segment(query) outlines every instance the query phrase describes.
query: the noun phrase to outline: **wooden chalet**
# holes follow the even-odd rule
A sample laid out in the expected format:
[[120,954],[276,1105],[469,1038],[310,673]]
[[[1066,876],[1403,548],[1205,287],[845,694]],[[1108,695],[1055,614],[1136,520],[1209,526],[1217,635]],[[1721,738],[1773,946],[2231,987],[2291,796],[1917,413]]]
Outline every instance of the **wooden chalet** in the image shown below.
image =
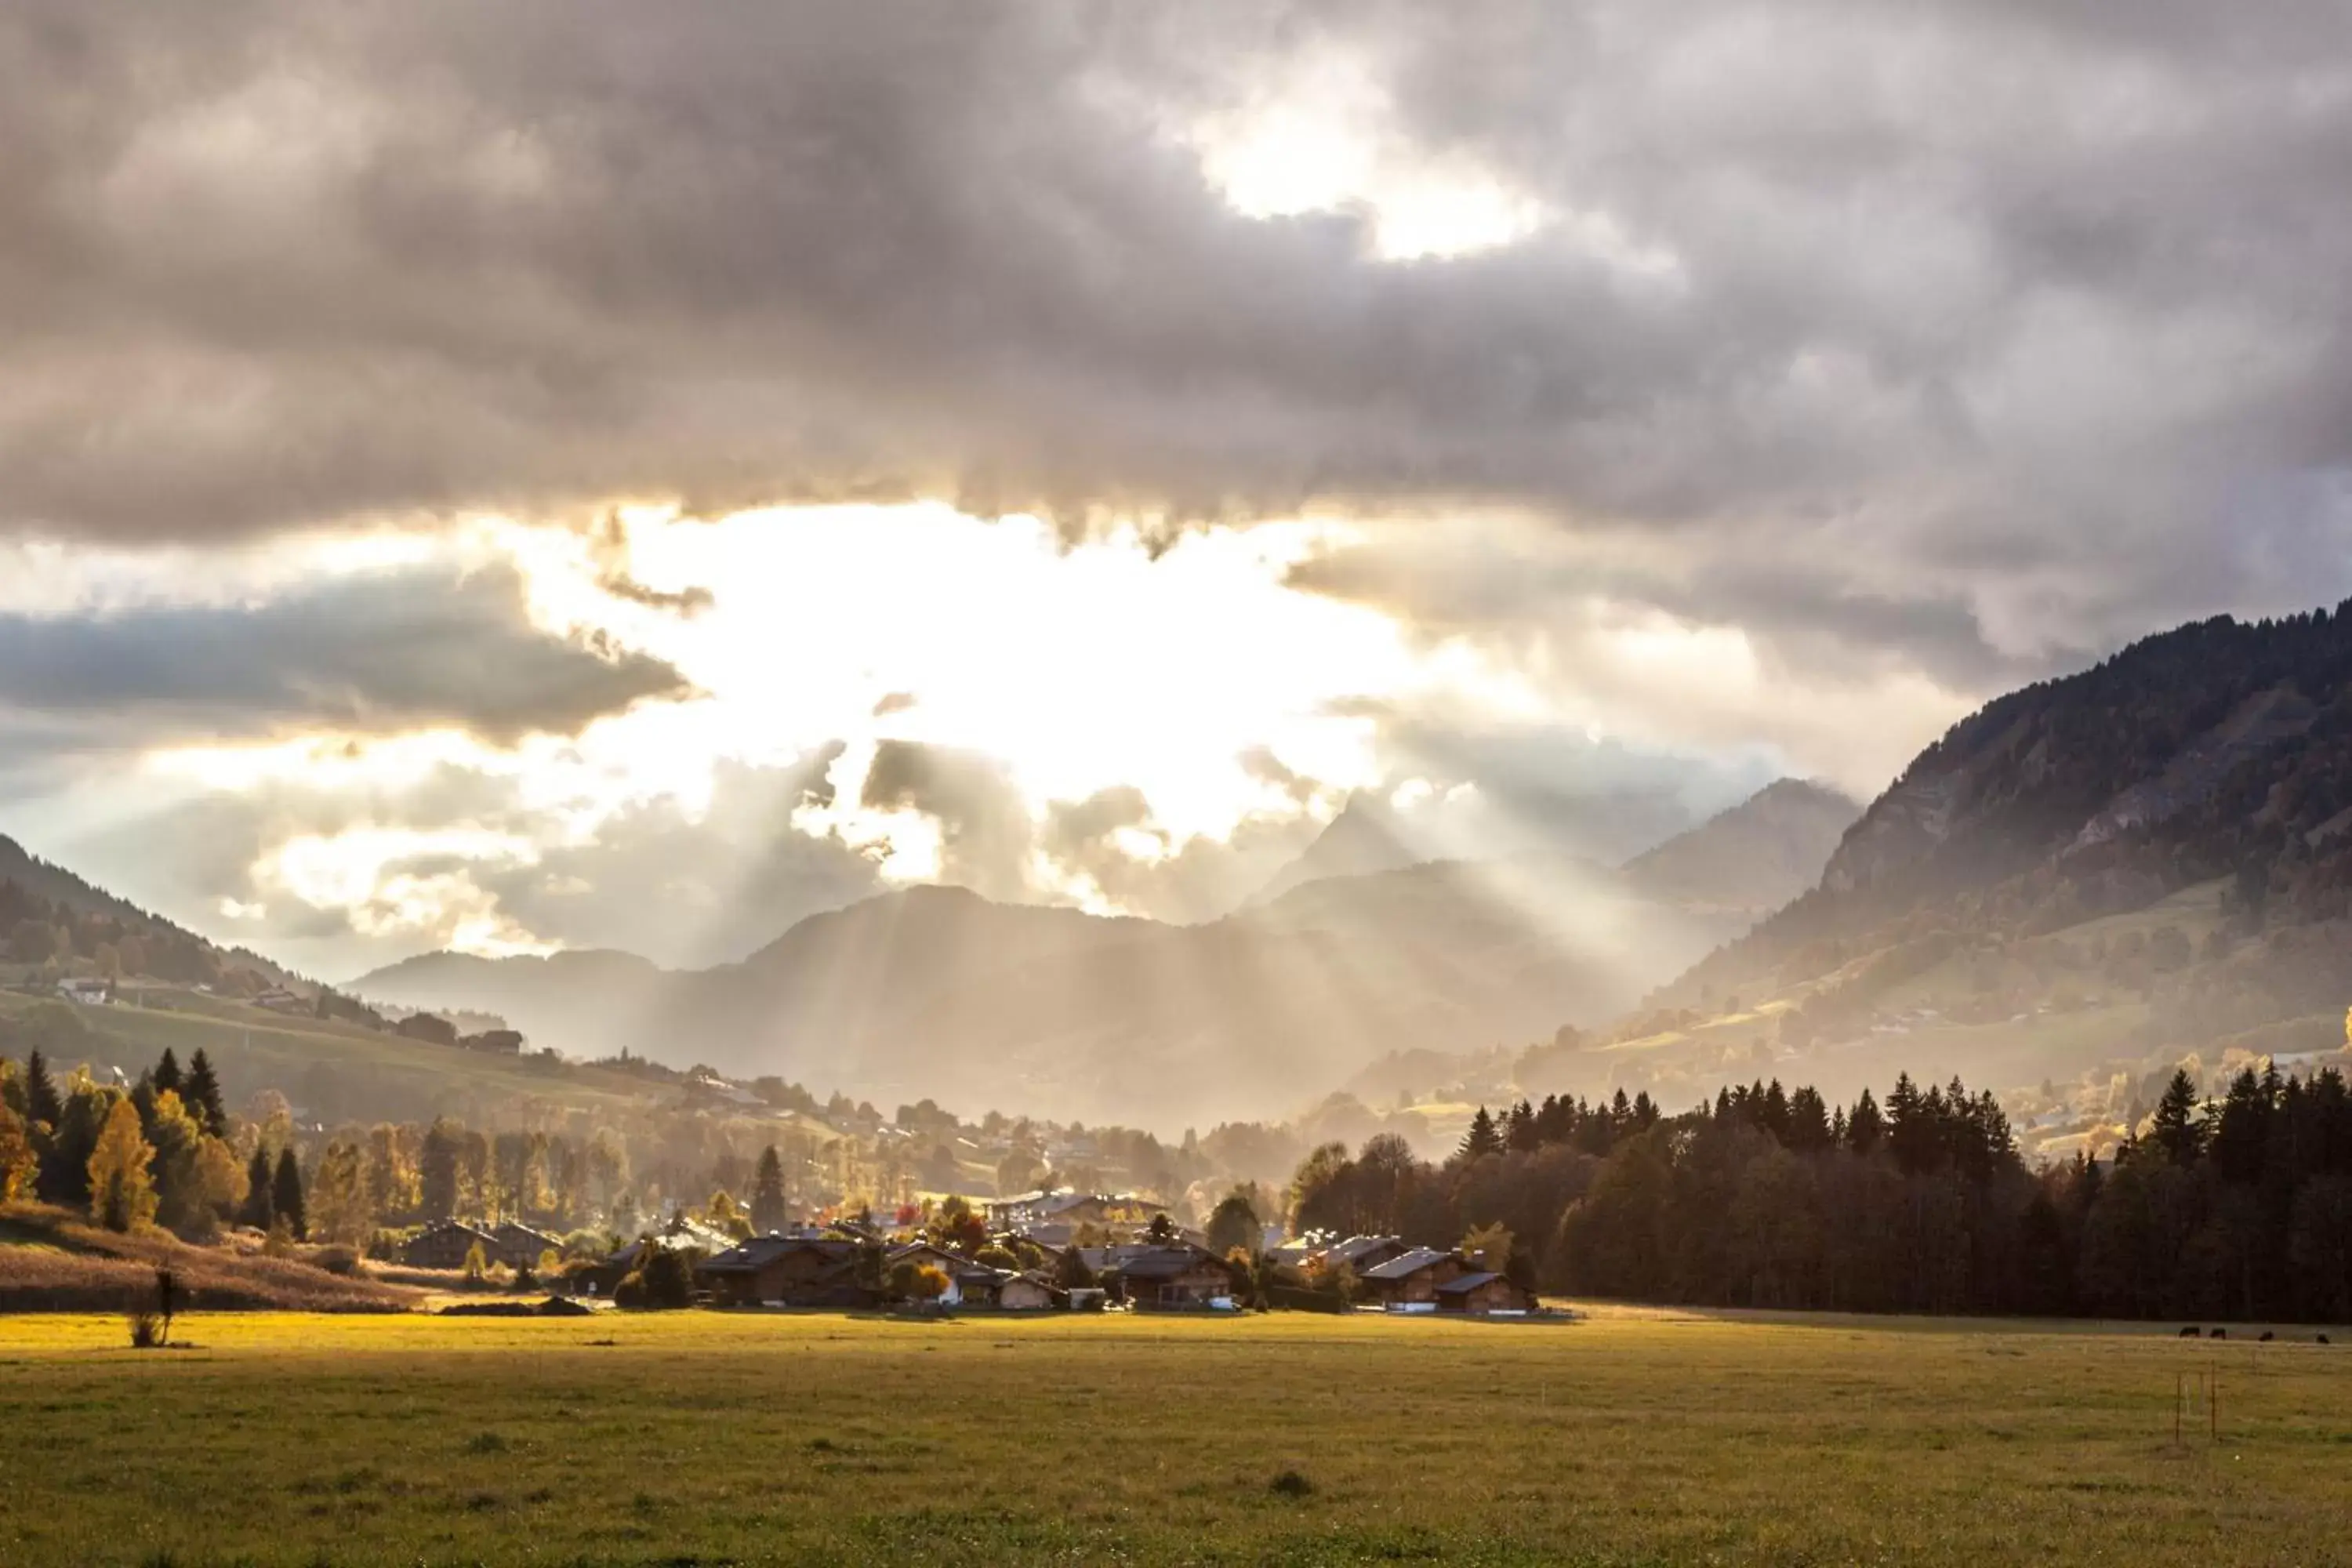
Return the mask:
[[785,1237],[773,1235],[751,1238],[696,1266],[696,1283],[709,1292],[716,1305],[855,1308],[877,1305],[880,1293],[867,1279],[863,1244],[835,1237]]

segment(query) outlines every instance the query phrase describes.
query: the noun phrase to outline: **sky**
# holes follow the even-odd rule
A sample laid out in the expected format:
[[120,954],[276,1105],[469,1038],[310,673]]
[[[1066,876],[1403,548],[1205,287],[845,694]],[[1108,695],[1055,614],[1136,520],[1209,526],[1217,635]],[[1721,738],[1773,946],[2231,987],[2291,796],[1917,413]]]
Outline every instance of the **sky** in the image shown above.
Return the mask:
[[2301,610],[2350,592],[2352,53],[2336,6],[2292,0],[2228,16],[2182,3],[1381,4],[449,5],[428,0],[130,9],[23,0],[0,26],[0,832],[181,921],[333,979],[440,945],[488,953],[619,945],[679,965],[737,959],[805,914],[913,881],[1175,920],[1213,919],[1276,875],[1360,790],[1421,812],[1435,841],[1622,853],[1625,800],[1691,821],[1785,773],[1871,795],[1973,706],[2189,617]]

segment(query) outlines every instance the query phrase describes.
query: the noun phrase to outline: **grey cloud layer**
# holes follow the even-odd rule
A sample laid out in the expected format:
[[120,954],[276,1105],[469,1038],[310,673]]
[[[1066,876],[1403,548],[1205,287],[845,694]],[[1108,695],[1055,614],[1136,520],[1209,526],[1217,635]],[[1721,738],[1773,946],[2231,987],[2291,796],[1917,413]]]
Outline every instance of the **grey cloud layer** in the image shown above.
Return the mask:
[[533,731],[566,733],[641,700],[686,696],[691,688],[672,667],[636,652],[589,647],[543,634],[526,621],[519,576],[503,567],[461,578],[439,569],[341,578],[250,606],[165,606],[64,619],[0,615],[0,710],[12,729],[29,712],[121,731],[140,745],[168,738],[239,736],[320,725],[383,732],[446,722],[502,742]]
[[[1582,527],[1636,527],[1712,570],[1675,574],[1682,613],[1728,622],[1790,602],[1771,572],[1801,551],[1851,575],[1829,604],[1834,640],[1999,670],[2206,609],[2299,605],[2343,587],[2352,389],[2342,278],[2352,274],[2352,43],[2338,7],[1843,3],[1075,5],[253,5],[127,10],[36,0],[0,18],[0,320],[12,367],[0,396],[0,526],[152,539],[457,505],[560,506],[623,490],[728,501],[947,489],[977,505],[1277,510],[1313,497],[1367,506],[1500,501]],[[1474,161],[1551,207],[1554,223],[1509,248],[1446,262],[1378,263],[1355,217],[1249,221],[1228,211],[1170,127],[1294,89],[1301,66],[1358,59],[1389,92],[1391,132],[1423,155]]]

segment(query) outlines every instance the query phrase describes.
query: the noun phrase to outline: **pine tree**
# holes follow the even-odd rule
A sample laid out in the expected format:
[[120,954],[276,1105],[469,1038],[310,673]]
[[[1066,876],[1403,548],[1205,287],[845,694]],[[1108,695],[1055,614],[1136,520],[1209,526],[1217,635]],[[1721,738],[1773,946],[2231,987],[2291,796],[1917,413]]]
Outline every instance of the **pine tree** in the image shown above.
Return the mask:
[[226,1137],[227,1118],[220,1087],[205,1051],[200,1046],[192,1057],[182,1094],[183,1101],[210,1136]]
[[2196,1119],[2199,1099],[2195,1083],[2184,1068],[2177,1069],[2160,1100],[2152,1121],[2151,1137],[2171,1163],[2184,1167],[2195,1164],[2203,1148],[2205,1130]]
[[755,1233],[765,1234],[781,1231],[789,1221],[789,1209],[779,1151],[772,1144],[764,1149],[758,1163],[751,1202],[751,1222]]
[[183,1074],[173,1051],[167,1045],[151,1076],[150,1082],[154,1092],[159,1096],[165,1092],[182,1094],[184,1100]]
[[122,1233],[152,1222],[158,1204],[150,1172],[154,1152],[143,1138],[138,1110],[125,1098],[115,1102],[88,1164],[91,1215],[100,1226]]
[[257,1147],[251,1158],[247,1171],[248,1192],[236,1217],[239,1224],[265,1232],[269,1230],[276,1216],[272,1188],[272,1169],[268,1151]]
[[308,1239],[305,1196],[300,1169],[290,1143],[280,1152],[271,1186],[271,1197],[276,1216],[285,1222],[296,1240]]
[[1940,1129],[1942,1100],[1940,1091],[1932,1089],[1923,1097],[1906,1073],[1900,1074],[1887,1100],[1887,1143],[1898,1164],[1906,1173],[1917,1173],[1934,1168],[1942,1153]]
[[1483,1104],[1478,1109],[1458,1151],[1459,1156],[1465,1161],[1501,1152],[1504,1146],[1503,1140],[1489,1111]]
[[1866,1155],[1874,1152],[1883,1140],[1885,1129],[1884,1117],[1870,1090],[1865,1087],[1846,1121],[1846,1146],[1858,1155]]
[[1534,1110],[1527,1100],[1523,1099],[1510,1109],[1507,1116],[1506,1142],[1510,1150],[1531,1152],[1538,1145]]
[[43,1055],[37,1047],[28,1056],[26,1065],[26,1092],[30,1121],[47,1123],[53,1130],[61,1125],[63,1119],[63,1103]]

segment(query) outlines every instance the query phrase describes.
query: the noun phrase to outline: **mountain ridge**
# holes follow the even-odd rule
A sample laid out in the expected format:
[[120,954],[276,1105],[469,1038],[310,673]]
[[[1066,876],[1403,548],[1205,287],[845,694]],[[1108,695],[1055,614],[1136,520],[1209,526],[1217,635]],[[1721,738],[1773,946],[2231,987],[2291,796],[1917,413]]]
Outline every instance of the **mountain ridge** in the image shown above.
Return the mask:
[[[1749,924],[1759,911],[1727,897],[1701,901],[1654,894],[1622,871],[1568,855],[1508,862],[1435,861],[1353,877],[1311,880],[1213,922],[1183,927],[1058,907],[996,904],[961,888],[910,887],[803,920],[739,963],[692,972],[602,959],[566,970],[552,961],[415,960],[360,978],[352,988],[382,1003],[492,1012],[569,1051],[619,1050],[853,1087],[861,1094],[951,1097],[1090,1120],[1133,1119],[1139,1099],[1191,1120],[1219,1120],[1317,1095],[1384,1053],[1440,1042],[1479,1048],[1551,1035],[1565,1017],[1596,1023],[1636,1003],[1643,992]],[[602,974],[613,980],[579,994],[569,979]]]

